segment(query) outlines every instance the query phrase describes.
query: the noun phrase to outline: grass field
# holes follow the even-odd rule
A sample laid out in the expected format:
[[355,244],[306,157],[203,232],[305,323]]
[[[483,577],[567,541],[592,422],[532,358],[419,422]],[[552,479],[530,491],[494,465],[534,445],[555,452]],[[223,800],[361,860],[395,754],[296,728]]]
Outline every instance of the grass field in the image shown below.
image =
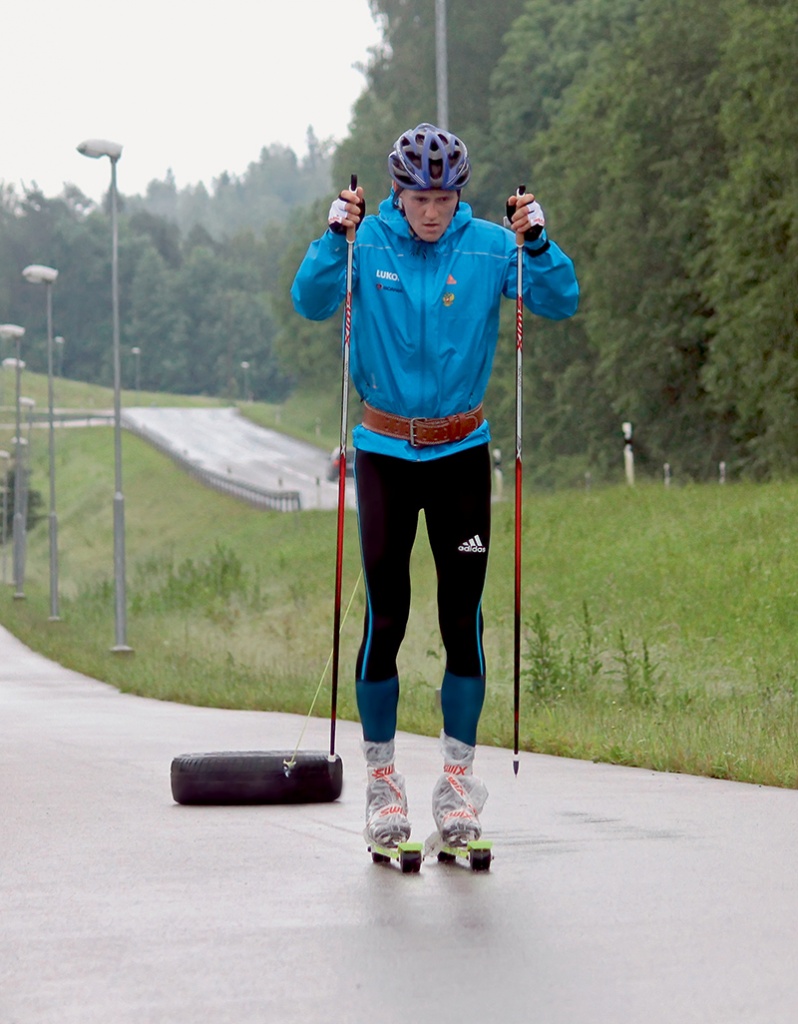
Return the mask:
[[[798,785],[798,637],[793,625],[798,611],[796,483],[677,486],[646,484],[526,495],[524,519],[522,747],[549,753],[791,787]],[[14,601],[9,585],[0,594],[1,621],[31,646],[68,666],[138,694],[198,704],[305,712],[311,705],[331,650],[336,513],[285,514],[256,511],[196,484],[138,438],[124,436],[130,657],[110,654],[114,638],[112,532],[113,440],[110,426],[58,431],[57,461],[62,623],[48,623],[47,527],[44,521],[30,533],[26,601]],[[512,746],[513,503],[496,504],[489,578],[485,599],[489,691],[479,741]],[[441,728],[434,698],[444,666],[436,625],[434,572],[422,528],[413,562],[414,604],[401,662],[400,728],[433,735]],[[344,602],[353,604],[342,635],[340,716],[356,718],[351,680],[364,604],[353,515],[346,523]],[[329,446],[335,430],[333,402],[329,414],[315,405],[280,408],[279,425]],[[33,431],[33,487],[47,492],[46,432]],[[275,424],[276,407],[255,406],[246,411],[270,426]],[[328,676],[315,711],[328,714]]]

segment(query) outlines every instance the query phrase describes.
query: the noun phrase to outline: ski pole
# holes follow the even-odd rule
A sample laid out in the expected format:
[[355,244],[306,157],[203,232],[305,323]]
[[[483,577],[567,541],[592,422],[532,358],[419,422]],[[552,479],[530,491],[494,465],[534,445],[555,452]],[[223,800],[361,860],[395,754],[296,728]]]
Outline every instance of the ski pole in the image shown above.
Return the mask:
[[[523,407],[523,350],[524,328],[523,297],[523,260],[524,232],[516,232],[517,258],[516,339],[516,446],[515,469],[515,593],[514,616],[514,756],[513,765],[514,775],[518,774],[519,766],[521,633],[521,562],[522,540],[522,443]],[[519,197],[525,193],[525,187],[522,183],[516,192]]]
[[[348,423],[349,366],[351,327],[353,263],[355,228],[349,228],[346,235],[347,243],[346,284],[343,325],[340,439],[338,467],[337,530],[333,639],[331,682],[330,756],[335,757],[335,733],[336,729],[340,644],[342,577],[347,447]],[[357,185],[357,175],[351,174],[350,191],[355,192]]]

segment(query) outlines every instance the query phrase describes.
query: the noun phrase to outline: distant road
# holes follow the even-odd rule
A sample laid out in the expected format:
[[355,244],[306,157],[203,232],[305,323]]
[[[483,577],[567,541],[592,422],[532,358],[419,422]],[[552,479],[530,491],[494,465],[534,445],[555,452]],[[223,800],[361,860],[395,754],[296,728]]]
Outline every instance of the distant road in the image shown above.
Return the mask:
[[[296,491],[300,493],[302,509],[334,509],[337,504],[337,482],[326,479],[330,453],[316,446],[254,424],[244,418],[233,408],[175,408],[135,407],[123,409],[124,423],[145,432],[161,447],[205,470],[270,491]],[[347,507],[355,508],[354,485],[350,477],[347,481]]]

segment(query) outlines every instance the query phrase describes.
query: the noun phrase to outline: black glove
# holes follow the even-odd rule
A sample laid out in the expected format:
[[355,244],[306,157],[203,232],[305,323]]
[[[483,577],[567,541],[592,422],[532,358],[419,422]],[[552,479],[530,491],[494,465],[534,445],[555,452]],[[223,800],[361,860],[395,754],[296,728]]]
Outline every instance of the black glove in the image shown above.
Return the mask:
[[[536,200],[531,203],[526,205],[527,216],[529,221],[529,228],[524,233],[525,242],[534,242],[539,238],[545,225],[545,217],[541,208]],[[506,213],[505,226],[511,229],[511,220],[518,207],[506,204]]]
[[[343,197],[342,192],[337,199],[332,203],[328,216],[328,226],[332,232],[340,235],[345,234],[348,229],[341,221],[347,216],[346,206],[347,202]],[[360,211],[360,220],[355,229],[356,231],[362,222],[366,214],[366,206],[365,199],[358,198],[354,200]]]

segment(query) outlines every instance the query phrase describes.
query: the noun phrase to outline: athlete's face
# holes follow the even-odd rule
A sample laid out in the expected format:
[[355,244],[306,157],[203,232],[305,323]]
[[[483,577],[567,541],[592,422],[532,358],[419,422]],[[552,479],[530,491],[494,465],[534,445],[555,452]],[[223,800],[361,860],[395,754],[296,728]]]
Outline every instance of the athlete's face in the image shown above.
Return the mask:
[[400,201],[409,224],[416,236],[426,242],[435,242],[442,236],[451,222],[456,210],[459,198],[456,191],[434,189],[421,191],[405,190],[401,192]]

